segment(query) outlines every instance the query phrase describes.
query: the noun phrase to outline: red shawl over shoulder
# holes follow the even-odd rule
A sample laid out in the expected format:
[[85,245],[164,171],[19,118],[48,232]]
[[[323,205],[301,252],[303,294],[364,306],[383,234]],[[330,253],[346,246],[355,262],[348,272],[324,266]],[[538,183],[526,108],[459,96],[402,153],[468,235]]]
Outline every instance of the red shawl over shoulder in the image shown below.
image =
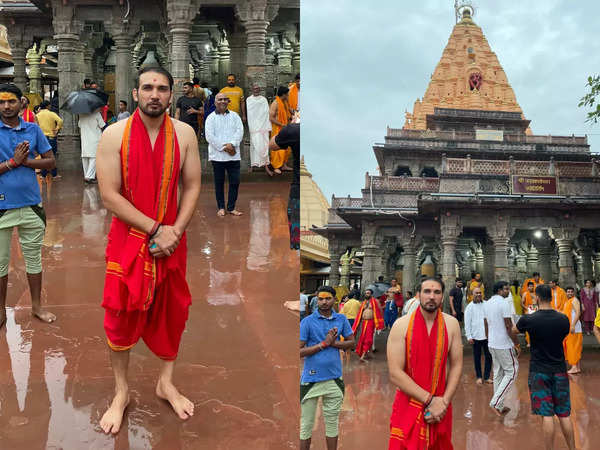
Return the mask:
[[[419,386],[436,396],[442,396],[446,387],[446,367],[448,352],[448,337],[445,322],[440,310],[429,334],[420,308],[417,308],[410,318],[406,336],[406,372]],[[423,404],[415,399],[409,397],[401,391],[397,390],[390,423],[391,431],[389,445],[389,450],[399,450],[403,449],[418,450],[432,449],[441,450],[452,450],[451,436],[452,426],[452,412],[451,405],[440,423],[428,425],[424,420]]]
[[[374,324],[376,330],[380,330],[385,327],[382,313],[381,309],[378,304],[378,302],[375,298],[371,297],[370,301],[371,309],[373,310]],[[353,333],[356,334],[356,330],[358,329],[359,325],[362,320],[362,314],[364,307],[365,303],[363,302],[357,314],[356,319],[353,326]]]
[[[148,235],[142,231],[134,228],[113,216],[106,252],[107,267],[104,294],[103,307],[119,311],[147,310],[152,304],[157,286],[164,284],[170,297],[185,304],[191,303],[191,297],[185,278],[187,249],[185,233],[173,254],[169,257],[155,258],[150,255],[148,248]],[[121,152],[122,174],[122,195],[143,213],[166,225],[174,224],[177,214],[177,192],[180,170],[180,156],[179,147],[171,118],[166,115],[153,149],[145,126],[136,110],[127,122],[122,142]]]

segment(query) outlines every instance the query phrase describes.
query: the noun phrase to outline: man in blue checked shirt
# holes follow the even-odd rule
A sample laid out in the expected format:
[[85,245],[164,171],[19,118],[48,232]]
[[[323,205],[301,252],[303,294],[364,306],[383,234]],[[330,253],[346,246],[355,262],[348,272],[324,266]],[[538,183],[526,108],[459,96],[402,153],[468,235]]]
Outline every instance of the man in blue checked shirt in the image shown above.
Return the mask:
[[[344,384],[342,378],[342,367],[340,350],[351,349],[355,343],[351,327],[345,316],[334,311],[333,306],[335,302],[335,290],[328,286],[323,286],[317,290],[317,310],[303,319],[300,325],[300,357],[305,358],[300,389],[301,413],[300,436],[300,450],[308,450],[311,444],[311,440],[318,400],[322,399],[327,449],[333,450],[337,448],[339,417],[344,396]],[[341,335],[345,341],[339,340]]]

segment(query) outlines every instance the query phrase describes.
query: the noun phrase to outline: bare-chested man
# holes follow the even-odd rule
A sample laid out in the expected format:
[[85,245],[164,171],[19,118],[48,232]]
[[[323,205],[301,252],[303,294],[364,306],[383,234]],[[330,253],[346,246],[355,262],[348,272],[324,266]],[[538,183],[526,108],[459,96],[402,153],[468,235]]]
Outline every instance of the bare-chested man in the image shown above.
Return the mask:
[[363,302],[356,317],[353,327],[353,333],[361,332],[355,350],[359,357],[361,362],[365,362],[365,359],[373,346],[375,330],[380,330],[384,328],[384,324],[383,315],[378,302],[372,295],[373,291],[370,289],[366,289]]
[[443,301],[444,283],[436,278],[428,278],[422,281],[420,288],[420,306],[411,314],[406,315],[396,321],[389,335],[387,346],[388,365],[391,382],[398,387],[392,411],[389,450],[421,448],[451,450],[452,415],[451,402],[457,388],[462,369],[463,358],[460,326],[456,318],[441,311]]
[[172,382],[172,374],[182,332],[185,328],[191,296],[185,279],[186,261],[186,241],[185,230],[192,217],[200,191],[201,171],[196,135],[192,127],[164,114],[172,101],[173,78],[165,69],[148,66],[140,71],[133,97],[140,106],[129,119],[117,122],[104,132],[98,148],[97,167],[100,191],[105,205],[113,214],[106,253],[107,265],[103,305],[105,312],[104,324],[116,383],[115,398],[99,423],[105,433],[118,433],[129,399],[127,373],[130,350],[141,337],[152,351],[164,361],[156,387],[156,396],[169,402],[181,420],[189,418],[194,412],[194,404],[178,392]]

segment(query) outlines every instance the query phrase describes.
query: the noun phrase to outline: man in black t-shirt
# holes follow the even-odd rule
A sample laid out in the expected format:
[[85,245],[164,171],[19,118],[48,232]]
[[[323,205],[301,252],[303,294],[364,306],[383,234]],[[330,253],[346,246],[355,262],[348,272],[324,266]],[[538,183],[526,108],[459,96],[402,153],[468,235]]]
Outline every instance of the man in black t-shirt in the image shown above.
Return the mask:
[[191,126],[197,134],[198,132],[198,114],[200,114],[202,109],[202,101],[194,95],[194,85],[190,82],[185,82],[183,86],[183,91],[184,95],[177,100],[176,107],[175,118],[184,122]]
[[531,356],[528,382],[530,394],[532,413],[543,416],[543,431],[546,448],[553,448],[554,423],[553,416],[557,415],[564,436],[569,449],[575,449],[573,427],[570,417],[570,395],[569,380],[564,356],[563,341],[568,334],[570,329],[569,319],[563,314],[551,308],[552,292],[550,286],[542,284],[536,287],[535,291],[538,301],[538,311],[532,314],[522,316],[513,328],[513,332],[529,332],[531,347]]
[[463,322],[463,313],[462,304],[463,300],[462,281],[460,278],[456,278],[455,283],[455,287],[450,290],[449,294],[450,306],[452,314],[459,322]]
[[291,123],[281,129],[279,133],[271,139],[269,146],[269,150],[276,150],[291,147],[293,158],[293,179],[291,184],[288,205],[288,219],[290,234],[290,248],[297,250],[300,248],[300,234],[299,230],[300,214],[300,210],[299,206],[300,200],[300,123]]

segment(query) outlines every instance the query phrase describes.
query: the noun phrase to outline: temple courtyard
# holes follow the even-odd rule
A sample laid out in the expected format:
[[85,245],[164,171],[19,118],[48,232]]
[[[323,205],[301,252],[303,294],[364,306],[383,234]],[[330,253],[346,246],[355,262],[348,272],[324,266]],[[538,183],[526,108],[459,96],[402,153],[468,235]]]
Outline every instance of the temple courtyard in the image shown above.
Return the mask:
[[189,319],[182,340],[174,378],[176,386],[195,403],[195,415],[183,423],[167,404],[153,395],[160,362],[141,341],[132,351],[129,372],[131,399],[121,430],[116,437],[103,435],[98,424],[113,395],[114,384],[102,322],[104,311],[101,306],[105,267],[104,252],[111,215],[103,208],[97,186],[86,186],[77,175],[63,174],[63,179],[42,190],[48,221],[43,251],[44,275],[42,301],[58,318],[50,326],[32,318],[23,260],[14,234],[7,303],[8,323],[0,331],[0,449],[226,449],[241,448],[278,450],[297,446],[298,390],[297,317],[283,308],[283,300],[297,298],[298,274],[298,253],[290,250],[286,211],[289,184],[285,182],[241,182],[238,206],[244,216],[217,218],[212,182],[205,180],[196,212],[188,230],[188,281],[192,295]]
[[[488,405],[493,393],[493,385],[476,385],[471,347],[467,343],[464,348],[464,362],[461,380],[452,404],[453,410],[453,445],[456,450],[511,450],[515,449],[540,450],[544,448],[540,417],[531,415],[527,382],[529,361],[529,354],[526,349],[519,358],[519,371],[517,380],[505,403],[512,410],[502,419],[498,418]],[[346,392],[340,420],[339,450],[378,449],[387,448],[389,433],[389,420],[396,390],[389,382],[385,351],[386,331],[376,338],[377,351],[368,363],[359,363],[355,353],[344,364],[344,377]],[[585,336],[580,375],[570,376],[571,402],[577,449],[594,449],[600,437],[600,428],[596,425],[600,419],[600,393],[597,387],[600,381],[600,348],[592,336]],[[318,425],[313,434],[313,450],[325,450],[325,443],[322,416],[317,419]],[[557,422],[555,429],[555,449],[567,449]]]

